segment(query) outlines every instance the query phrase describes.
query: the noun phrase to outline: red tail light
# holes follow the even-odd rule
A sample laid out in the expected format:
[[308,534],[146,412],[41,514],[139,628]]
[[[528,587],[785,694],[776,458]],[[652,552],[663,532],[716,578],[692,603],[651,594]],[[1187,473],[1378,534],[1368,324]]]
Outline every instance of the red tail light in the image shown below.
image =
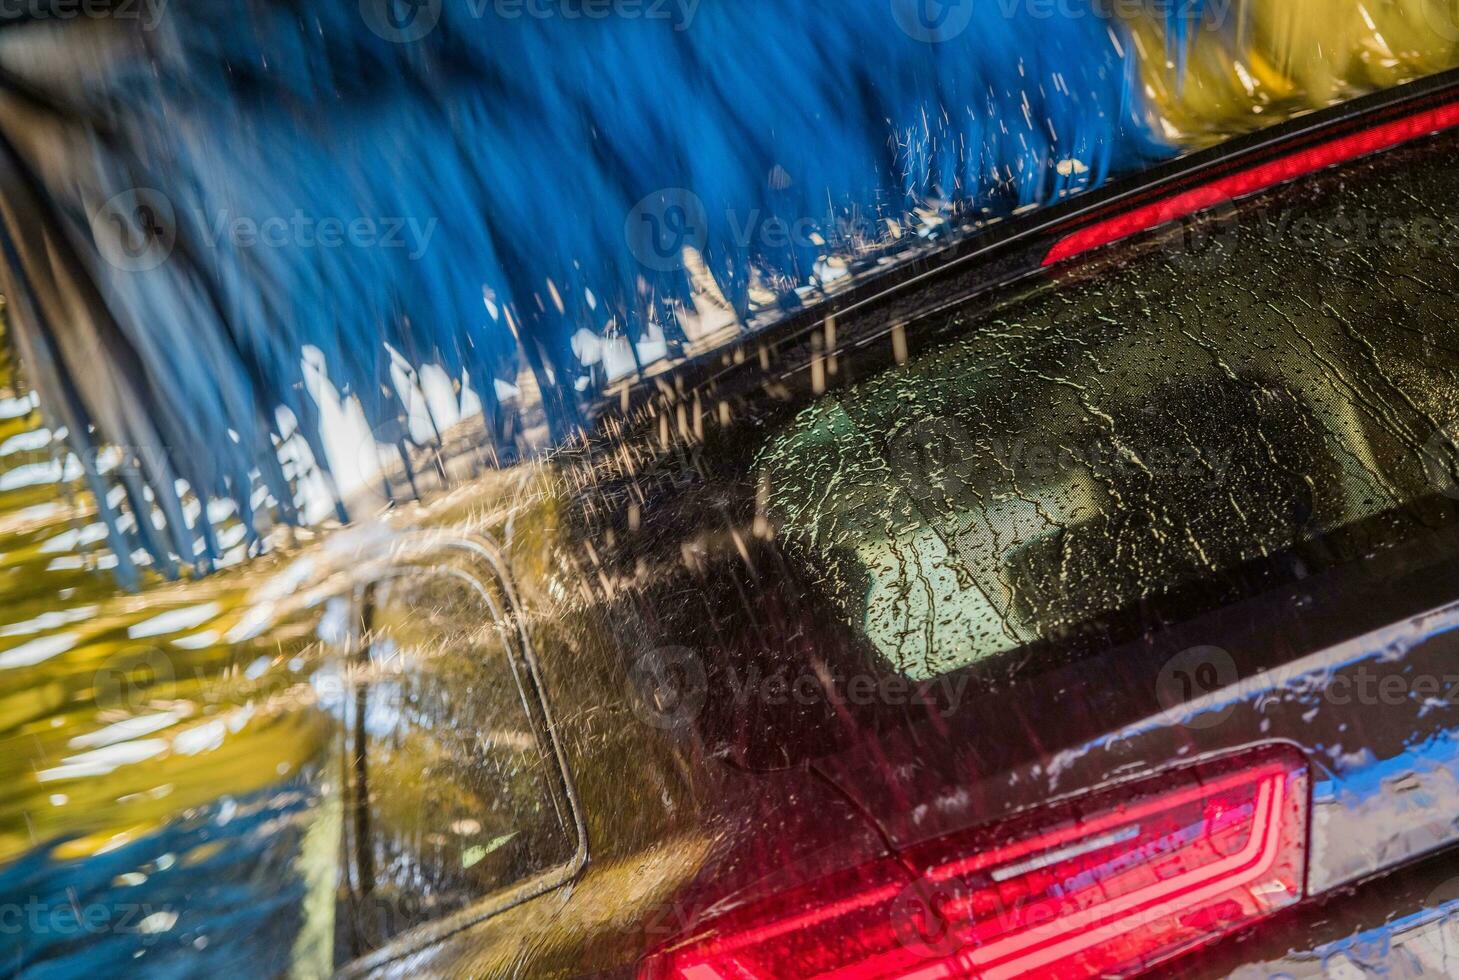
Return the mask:
[[1358,159],[1459,125],[1459,103],[1449,103],[1279,156],[1262,164],[1205,182],[1193,188],[1111,218],[1101,220],[1063,237],[1049,250],[1042,263],[1046,267],[1100,247],[1164,225],[1228,201],[1235,200],[1334,165]]
[[990,831],[940,839],[896,859],[887,859],[820,881],[715,920],[694,937],[653,957],[643,975],[654,980],[756,980],[822,977],[842,980],[1126,976],[1208,942],[1301,900],[1304,878],[1308,798],[1306,766],[1298,753],[1278,750],[1164,776]]

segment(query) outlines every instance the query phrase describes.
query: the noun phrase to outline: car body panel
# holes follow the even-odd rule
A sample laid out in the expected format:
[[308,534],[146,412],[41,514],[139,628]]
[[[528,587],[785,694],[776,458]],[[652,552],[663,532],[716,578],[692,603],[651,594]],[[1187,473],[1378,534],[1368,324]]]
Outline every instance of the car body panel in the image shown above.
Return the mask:
[[[582,796],[591,858],[574,882],[423,948],[406,936],[373,962],[379,974],[632,977],[645,954],[735,907],[953,832],[997,824],[1051,803],[1276,742],[1301,748],[1312,769],[1309,905],[1180,962],[1198,975],[1323,970],[1375,942],[1411,948],[1423,965],[1448,962],[1433,946],[1453,903],[1426,895],[1382,909],[1360,898],[1397,889],[1409,866],[1459,839],[1454,805],[1459,795],[1459,700],[1445,693],[1459,678],[1459,536],[1444,487],[1418,511],[1416,531],[1383,538],[1356,559],[1291,568],[1239,597],[1174,619],[1139,608],[1140,629],[1073,651],[1039,650],[1005,668],[991,662],[877,688],[882,705],[794,700],[795,686],[765,680],[787,662],[834,688],[863,673],[882,683],[897,676],[844,619],[812,599],[804,558],[768,512],[743,446],[764,446],[799,402],[858,383],[960,336],[977,319],[957,312],[984,292],[962,269],[948,269],[953,287],[920,284],[918,297],[883,296],[834,325],[791,325],[754,353],[690,367],[645,403],[626,394],[627,414],[606,425],[612,436],[535,464],[523,491],[486,530],[502,539],[560,741]],[[1263,208],[1305,207],[1312,195],[1302,187],[1277,189],[1252,211],[1243,203],[1212,228],[1197,222],[1154,244],[1171,268],[1240,240],[1243,218],[1280,226]],[[642,686],[687,650],[700,673],[692,709],[657,714]],[[1446,138],[1322,177],[1328,188],[1381,187],[1385,170],[1444,148]],[[1056,273],[1055,286],[1122,274],[1106,255]],[[1413,329],[1407,294],[1395,293],[1384,329]],[[1329,439],[1352,448],[1364,426],[1328,417]],[[726,450],[702,419],[718,417],[743,438]],[[1180,690],[1180,674],[1206,665],[1218,682]],[[467,521],[460,504],[427,514],[437,527]],[[1447,395],[1437,389],[1413,394],[1441,417]],[[1403,479],[1421,488],[1426,460],[1409,457]],[[1019,290],[1025,274],[1015,261],[1006,288]],[[1277,251],[1296,258],[1303,247],[1279,240]],[[1188,296],[1193,312],[1211,308],[1198,294]]]

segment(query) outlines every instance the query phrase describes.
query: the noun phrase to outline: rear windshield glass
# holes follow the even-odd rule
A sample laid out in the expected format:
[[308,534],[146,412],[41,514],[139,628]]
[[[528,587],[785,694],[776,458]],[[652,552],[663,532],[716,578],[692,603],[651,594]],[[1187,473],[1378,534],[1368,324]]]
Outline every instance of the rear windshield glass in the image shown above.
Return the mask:
[[1445,140],[1304,182],[1108,255],[1021,294],[964,314],[961,340],[819,399],[773,433],[755,463],[777,531],[848,626],[893,670],[927,679],[1026,647],[1097,635],[1111,637],[1208,609],[1373,553],[1452,520],[1456,493],[1450,435],[1459,435],[1458,183],[1452,178],[1453,140]]

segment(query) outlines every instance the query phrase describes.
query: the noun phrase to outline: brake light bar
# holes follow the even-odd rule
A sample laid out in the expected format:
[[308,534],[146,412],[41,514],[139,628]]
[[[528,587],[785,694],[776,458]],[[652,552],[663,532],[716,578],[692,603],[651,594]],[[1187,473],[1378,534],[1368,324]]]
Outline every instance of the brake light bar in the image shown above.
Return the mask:
[[1267,162],[1204,183],[1174,195],[1094,223],[1066,235],[1054,244],[1042,261],[1044,268],[1112,243],[1149,231],[1231,200],[1238,199],[1337,164],[1348,162],[1459,125],[1459,103],[1450,103],[1288,153]]
[[989,830],[938,839],[895,858],[886,858],[815,882],[719,918],[687,940],[652,957],[643,971],[644,980],[766,980],[816,978],[843,980],[1129,976],[1246,926],[1301,900],[1304,889],[1308,803],[1307,764],[1296,751],[1278,747],[1109,791]]

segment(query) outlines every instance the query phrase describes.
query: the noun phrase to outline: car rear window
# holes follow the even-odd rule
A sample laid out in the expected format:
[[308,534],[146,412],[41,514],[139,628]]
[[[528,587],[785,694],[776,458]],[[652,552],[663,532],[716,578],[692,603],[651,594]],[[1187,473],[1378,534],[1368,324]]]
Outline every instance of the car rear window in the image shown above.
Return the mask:
[[1299,183],[1095,257],[1036,286],[952,314],[959,340],[816,400],[768,439],[756,463],[778,533],[845,622],[893,670],[920,680],[1039,645],[1091,637],[1122,638],[1363,557],[1453,520],[1456,491],[1451,435],[1459,435],[1459,269],[1455,266],[1459,188],[1452,176],[1453,139],[1442,138]]

